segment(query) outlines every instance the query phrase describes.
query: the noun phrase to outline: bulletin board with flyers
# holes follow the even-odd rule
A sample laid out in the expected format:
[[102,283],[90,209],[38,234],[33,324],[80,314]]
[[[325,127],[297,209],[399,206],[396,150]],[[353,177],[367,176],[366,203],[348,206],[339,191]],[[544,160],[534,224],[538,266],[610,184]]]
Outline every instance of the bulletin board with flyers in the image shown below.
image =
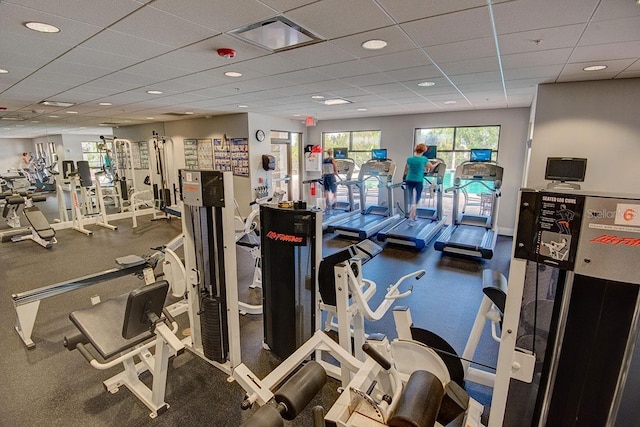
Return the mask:
[[249,176],[249,163],[248,140],[247,138],[231,138],[229,141],[229,145],[231,157],[231,165],[234,176]]

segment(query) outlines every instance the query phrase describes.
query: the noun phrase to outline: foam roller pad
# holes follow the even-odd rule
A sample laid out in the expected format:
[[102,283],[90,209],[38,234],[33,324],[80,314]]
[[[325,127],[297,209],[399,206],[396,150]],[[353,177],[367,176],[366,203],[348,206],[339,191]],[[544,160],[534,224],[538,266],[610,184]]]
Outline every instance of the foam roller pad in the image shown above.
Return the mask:
[[423,370],[419,370],[412,373],[400,397],[396,411],[389,420],[388,425],[392,427],[431,427],[435,425],[444,393],[444,389],[441,382],[434,374]]

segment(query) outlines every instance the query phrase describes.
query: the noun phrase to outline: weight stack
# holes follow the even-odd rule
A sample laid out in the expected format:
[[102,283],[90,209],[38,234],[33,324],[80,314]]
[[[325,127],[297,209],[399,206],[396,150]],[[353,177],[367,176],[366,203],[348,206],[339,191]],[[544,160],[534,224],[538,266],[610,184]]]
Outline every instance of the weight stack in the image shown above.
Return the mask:
[[207,296],[203,296],[201,300],[201,330],[203,351],[206,358],[224,364],[227,360],[227,355],[228,341],[227,334],[224,334],[222,317],[224,314],[221,301],[219,299]]

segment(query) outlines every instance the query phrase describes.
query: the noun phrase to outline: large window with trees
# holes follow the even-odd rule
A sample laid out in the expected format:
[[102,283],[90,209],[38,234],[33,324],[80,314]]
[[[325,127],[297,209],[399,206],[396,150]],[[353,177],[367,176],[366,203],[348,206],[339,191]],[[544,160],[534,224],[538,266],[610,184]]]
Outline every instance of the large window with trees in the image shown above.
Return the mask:
[[471,149],[479,148],[492,150],[492,160],[497,162],[500,130],[500,126],[472,126],[468,127],[426,128],[416,128],[414,146],[420,143],[437,146],[438,157],[444,160],[448,169],[454,169],[459,165],[464,162],[469,160]]
[[354,160],[358,167],[367,161],[371,159],[371,149],[380,148],[381,142],[381,130],[370,130],[368,131],[327,132],[322,133],[323,149],[334,148],[348,148],[349,152],[349,157]]

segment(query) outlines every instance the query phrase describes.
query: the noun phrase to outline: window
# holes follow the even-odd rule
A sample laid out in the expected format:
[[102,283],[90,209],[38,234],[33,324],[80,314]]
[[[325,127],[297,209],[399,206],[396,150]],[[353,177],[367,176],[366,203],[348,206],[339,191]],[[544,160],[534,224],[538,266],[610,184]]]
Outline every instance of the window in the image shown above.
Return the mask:
[[[437,146],[437,157],[443,160],[447,166],[443,182],[443,190],[452,187],[456,167],[470,159],[471,149],[492,149],[492,161],[497,161],[500,130],[500,126],[471,126],[469,127],[427,128],[419,128],[415,130],[414,146],[420,143]],[[460,208],[471,214],[474,207],[481,208],[483,199],[488,189],[480,184],[474,183],[465,188],[462,199],[464,206]],[[449,211],[451,207],[452,192],[443,194],[444,212]],[[430,202],[430,198],[424,199],[420,203]],[[478,213],[482,214],[482,208]]]
[[462,163],[470,159],[470,149],[483,148],[492,150],[492,160],[497,162],[500,126],[473,126],[471,127],[429,128],[416,129],[415,136],[414,146],[420,143],[437,146],[437,156],[445,161],[447,168],[453,170]]
[[349,158],[353,159],[358,167],[365,162],[371,159],[371,150],[375,148],[380,148],[381,142],[381,131],[376,130],[370,131],[331,132],[323,132],[323,147],[325,150],[329,148],[348,148],[349,152]]

